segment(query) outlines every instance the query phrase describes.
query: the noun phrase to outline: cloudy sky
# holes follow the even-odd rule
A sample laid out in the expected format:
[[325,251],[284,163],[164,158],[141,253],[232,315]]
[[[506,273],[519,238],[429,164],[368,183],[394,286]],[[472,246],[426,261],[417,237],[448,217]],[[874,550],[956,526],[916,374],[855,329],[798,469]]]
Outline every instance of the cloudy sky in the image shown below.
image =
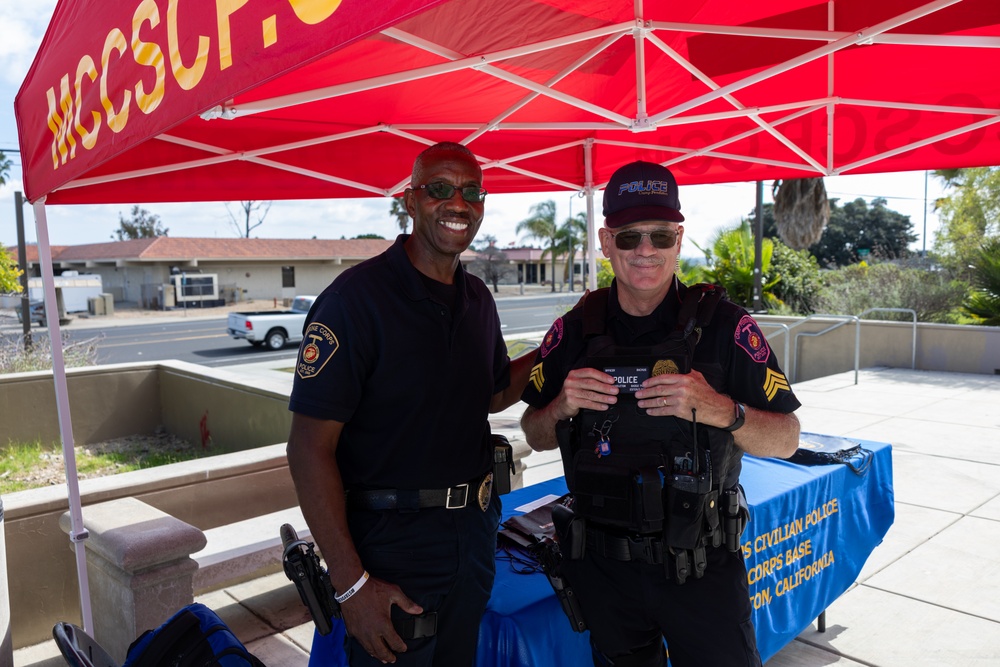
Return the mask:
[[[6,185],[0,188],[0,244],[11,246],[17,243],[14,192],[22,189],[17,132],[13,109],[14,98],[32,61],[55,6],[55,0],[1,0],[0,5],[0,148],[14,164]],[[263,224],[251,233],[261,238],[349,238],[361,233],[374,233],[392,239],[398,230],[389,214],[389,200],[371,199],[274,202]],[[925,208],[925,172],[905,172],[893,174],[836,177],[825,180],[829,196],[846,201],[861,197],[869,201],[875,197],[886,197],[889,207],[911,217],[918,239],[912,248],[922,249],[926,207],[927,248],[931,247],[938,222],[932,202],[943,194],[940,182],[932,177],[928,180],[927,203]],[[686,238],[705,246],[720,227],[728,227],[753,210],[755,194],[753,182],[681,187],[681,203],[686,219]],[[56,206],[48,208],[50,242],[54,245],[72,245],[108,241],[118,227],[119,213],[128,216],[130,205]],[[529,216],[531,205],[550,198],[556,203],[558,220],[585,209],[585,201],[566,192],[524,195],[489,195],[486,206],[486,217],[480,234],[494,234],[501,246],[530,241],[515,234],[516,223]],[[159,216],[172,237],[238,237],[228,211],[237,212],[237,204],[220,202],[192,204],[143,204],[146,209]],[[29,243],[37,239],[31,207],[25,207],[26,237]],[[685,244],[682,254],[691,258],[700,255],[692,244]],[[600,214],[600,193],[596,194],[595,209]],[[770,201],[769,187],[765,187],[765,201]]]

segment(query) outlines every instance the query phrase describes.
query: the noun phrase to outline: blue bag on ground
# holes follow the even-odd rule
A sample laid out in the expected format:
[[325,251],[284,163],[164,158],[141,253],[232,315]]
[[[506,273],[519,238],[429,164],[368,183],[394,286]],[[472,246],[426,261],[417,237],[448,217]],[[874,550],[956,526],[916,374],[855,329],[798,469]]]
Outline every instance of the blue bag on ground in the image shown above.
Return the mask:
[[123,667],[265,667],[264,663],[250,653],[217,614],[203,604],[193,603],[183,608],[158,628],[144,632],[130,646]]

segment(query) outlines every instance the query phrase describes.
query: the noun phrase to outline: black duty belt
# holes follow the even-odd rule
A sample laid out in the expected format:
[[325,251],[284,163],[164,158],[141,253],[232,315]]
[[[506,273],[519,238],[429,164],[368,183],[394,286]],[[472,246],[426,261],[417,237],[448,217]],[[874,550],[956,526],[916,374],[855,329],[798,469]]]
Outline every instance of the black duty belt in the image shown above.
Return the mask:
[[624,536],[616,535],[588,524],[586,531],[586,548],[610,559],[622,561],[639,561],[652,564],[663,564],[663,542],[661,538],[650,536]]
[[482,511],[486,511],[490,504],[493,478],[492,472],[466,483],[443,489],[423,489],[419,490],[399,489],[388,489],[364,491],[349,490],[347,494],[347,508],[355,510],[389,510],[414,511],[433,508],[462,509],[471,504],[477,504]]

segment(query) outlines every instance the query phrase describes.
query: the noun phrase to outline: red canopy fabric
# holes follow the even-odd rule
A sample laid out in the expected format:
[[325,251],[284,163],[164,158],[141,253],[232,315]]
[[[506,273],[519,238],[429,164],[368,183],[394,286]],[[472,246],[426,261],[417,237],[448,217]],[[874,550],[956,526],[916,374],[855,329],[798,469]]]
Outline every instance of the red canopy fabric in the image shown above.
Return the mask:
[[15,101],[28,198],[55,203],[335,198],[395,194],[406,186],[414,155],[439,139],[466,142],[483,162],[487,190],[499,192],[599,189],[618,165],[639,158],[668,164],[682,184],[738,181],[999,164],[1000,156],[1000,3],[994,0],[774,0],[763,2],[720,0],[234,0],[204,3],[192,0],[60,0],[38,55]]

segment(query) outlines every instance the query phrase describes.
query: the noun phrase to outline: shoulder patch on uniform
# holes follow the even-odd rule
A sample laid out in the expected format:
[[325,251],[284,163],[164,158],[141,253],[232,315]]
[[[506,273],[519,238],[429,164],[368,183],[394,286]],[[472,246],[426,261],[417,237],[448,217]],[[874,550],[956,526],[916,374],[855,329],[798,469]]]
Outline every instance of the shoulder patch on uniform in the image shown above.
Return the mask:
[[786,377],[781,373],[768,367],[763,387],[762,387],[769,402],[772,401],[780,390],[790,391],[791,389]]
[[554,349],[559,345],[563,337],[564,327],[562,318],[560,317],[554,321],[552,325],[543,340],[540,349],[541,358],[544,358]]
[[528,378],[537,392],[541,392],[544,383],[543,364],[539,363],[533,367]]
[[770,355],[770,349],[758,325],[750,315],[744,315],[737,326],[734,337],[736,344],[742,348],[755,362],[762,363],[766,363]]
[[317,376],[339,348],[340,344],[335,334],[326,326],[316,322],[309,324],[304,334],[303,342],[300,349],[296,367],[296,372],[299,377],[307,379]]

